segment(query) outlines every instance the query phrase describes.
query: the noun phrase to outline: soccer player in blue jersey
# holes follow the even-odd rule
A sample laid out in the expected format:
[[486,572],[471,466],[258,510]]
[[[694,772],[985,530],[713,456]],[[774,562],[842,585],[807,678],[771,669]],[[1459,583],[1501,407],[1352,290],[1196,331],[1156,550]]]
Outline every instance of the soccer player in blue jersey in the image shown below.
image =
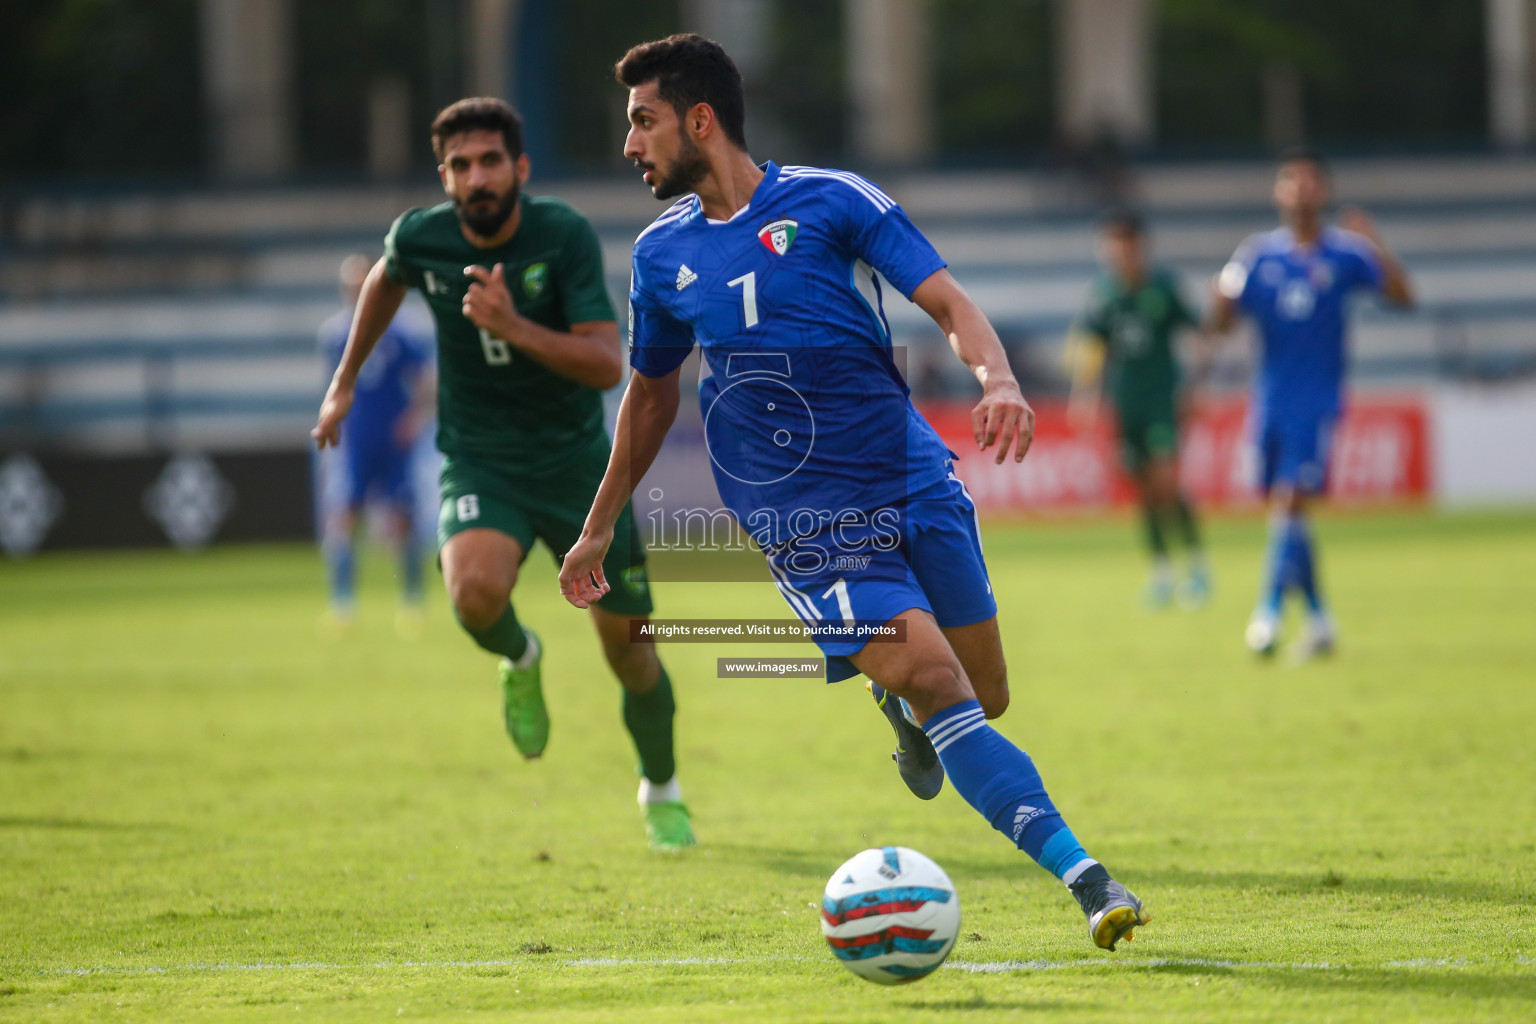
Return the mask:
[[[390,323],[358,378],[350,422],[339,449],[321,471],[322,544],[331,598],[326,620],[339,628],[348,625],[354,616],[355,536],[361,510],[370,497],[388,504],[392,542],[396,545],[402,598],[397,624],[408,633],[419,626],[423,593],[422,555],[414,513],[413,451],[433,409],[432,340],[411,330],[397,319]],[[339,273],[344,308],[326,321],[319,331],[319,347],[331,374],[341,362],[357,300],[372,261],[359,254],[344,259]]]
[[584,608],[609,590],[601,566],[622,507],[655,458],[679,407],[679,368],[697,343],[712,374],[699,387],[715,482],[732,515],[763,549],[780,592],[807,626],[883,623],[905,632],[903,642],[873,643],[818,634],[830,682],[863,673],[899,736],[898,766],[914,793],[932,798],[946,773],[959,793],[1000,831],[1066,884],[1084,910],[1093,942],[1108,950],[1148,918],[1138,900],[1085,852],[1051,801],[1031,759],[988,724],[1009,703],[1005,662],[973,504],[953,470],[952,455],[912,405],[895,362],[876,272],[930,315],[985,390],[972,415],[976,448],[1022,460],[1032,440],[1034,421],[988,319],[947,272],[945,262],[884,191],[854,173],[754,162],[746,150],[741,76],[721,46],[694,34],[637,45],[616,66],[616,77],[629,88],[627,154],[658,198],[678,200],[636,240],[631,291],[632,374],[619,413],[612,457],[580,538],[564,559],[559,581],[569,601]]
[[1288,590],[1297,590],[1306,601],[1309,624],[1298,653],[1305,657],[1332,651],[1336,629],[1322,597],[1308,516],[1309,505],[1325,493],[1332,436],[1344,409],[1348,299],[1356,291],[1376,292],[1388,303],[1407,309],[1414,302],[1410,281],[1401,263],[1382,241],[1371,219],[1360,210],[1345,210],[1337,228],[1324,224],[1331,182],[1323,158],[1313,150],[1299,147],[1282,155],[1273,192],[1283,225],[1245,240],[1218,277],[1208,324],[1215,333],[1230,331],[1240,314],[1253,319],[1260,339],[1251,415],[1258,452],[1260,483],[1271,508],[1270,544],[1263,592],[1246,630],[1246,643],[1256,653],[1269,657],[1278,645],[1283,599]]

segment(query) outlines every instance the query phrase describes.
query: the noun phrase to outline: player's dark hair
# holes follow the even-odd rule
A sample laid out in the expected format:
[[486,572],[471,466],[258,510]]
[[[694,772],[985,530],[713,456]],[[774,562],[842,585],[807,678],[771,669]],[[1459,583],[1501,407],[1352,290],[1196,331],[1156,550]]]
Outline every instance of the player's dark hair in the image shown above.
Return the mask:
[[1098,226],[1101,231],[1108,233],[1141,236],[1145,234],[1145,222],[1141,213],[1132,207],[1117,206],[1104,211],[1098,219]]
[[1328,161],[1324,154],[1314,146],[1299,144],[1284,148],[1278,155],[1277,166],[1283,166],[1293,163],[1310,163],[1325,176],[1330,175],[1330,169]]
[[746,150],[744,90],[740,73],[731,58],[719,44],[696,34],[679,34],[637,45],[629,50],[615,65],[615,77],[620,84],[632,88],[655,81],[661,99],[669,103],[681,118],[693,106],[703,102],[711,107],[727,138],[741,149]]
[[457,135],[473,131],[490,131],[502,134],[509,155],[515,160],[523,154],[523,126],[521,117],[511,105],[500,99],[488,97],[472,97],[459,100],[440,111],[433,120],[431,127],[431,141],[435,155],[439,160],[443,159],[447,140]]

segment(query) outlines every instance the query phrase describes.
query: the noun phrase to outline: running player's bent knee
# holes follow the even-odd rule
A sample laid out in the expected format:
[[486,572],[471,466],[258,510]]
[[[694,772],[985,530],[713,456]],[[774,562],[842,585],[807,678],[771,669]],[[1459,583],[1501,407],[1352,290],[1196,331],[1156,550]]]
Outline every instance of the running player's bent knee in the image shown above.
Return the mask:
[[973,693],[963,673],[957,665],[938,662],[913,667],[899,685],[886,687],[905,699],[920,719],[924,720],[931,714],[965,700],[973,699]]
[[979,679],[973,681],[973,689],[987,719],[995,719],[1001,717],[1009,707],[1010,699],[1006,671],[993,680]]
[[454,578],[449,586],[450,597],[456,615],[462,625],[471,630],[484,630],[490,628],[500,619],[508,603],[510,587],[503,587],[488,577],[468,575]]

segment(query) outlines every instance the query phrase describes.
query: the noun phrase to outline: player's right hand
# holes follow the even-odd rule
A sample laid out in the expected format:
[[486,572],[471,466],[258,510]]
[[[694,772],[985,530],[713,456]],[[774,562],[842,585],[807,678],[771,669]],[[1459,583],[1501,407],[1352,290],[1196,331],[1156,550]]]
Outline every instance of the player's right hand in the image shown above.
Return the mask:
[[1012,446],[1016,463],[1023,460],[1032,443],[1035,426],[1035,413],[1023,397],[1016,382],[1011,377],[996,384],[988,384],[980,401],[973,409],[971,415],[975,440],[981,452],[996,444],[995,464],[1002,464]]
[[334,380],[328,389],[320,410],[316,426],[311,432],[311,437],[316,440],[317,448],[335,447],[339,446],[339,435],[341,423],[349,412],[354,400],[353,388],[341,386]]
[[608,593],[611,588],[604,575],[603,561],[613,540],[613,533],[611,528],[603,535],[595,535],[585,531],[562,560],[559,576],[561,593],[574,607],[586,609]]

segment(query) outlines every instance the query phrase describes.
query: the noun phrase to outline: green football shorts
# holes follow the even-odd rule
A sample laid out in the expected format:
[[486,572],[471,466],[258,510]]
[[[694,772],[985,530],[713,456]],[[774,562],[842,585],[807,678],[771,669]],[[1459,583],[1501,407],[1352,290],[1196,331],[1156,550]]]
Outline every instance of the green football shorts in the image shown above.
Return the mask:
[[1179,435],[1176,417],[1171,402],[1165,406],[1160,403],[1156,407],[1122,408],[1118,410],[1121,460],[1127,471],[1137,476],[1152,458],[1177,456],[1179,442]]
[[[528,556],[536,540],[542,540],[558,562],[578,539],[607,464],[608,448],[605,442],[572,460],[558,477],[530,479],[505,471],[492,459],[476,457],[446,457],[440,476],[439,548],[458,532],[469,529],[493,529],[515,538]],[[626,616],[648,615],[653,609],[645,567],[645,553],[630,503],[626,504],[615,527],[615,539],[602,565],[611,589],[598,603],[604,610]]]

